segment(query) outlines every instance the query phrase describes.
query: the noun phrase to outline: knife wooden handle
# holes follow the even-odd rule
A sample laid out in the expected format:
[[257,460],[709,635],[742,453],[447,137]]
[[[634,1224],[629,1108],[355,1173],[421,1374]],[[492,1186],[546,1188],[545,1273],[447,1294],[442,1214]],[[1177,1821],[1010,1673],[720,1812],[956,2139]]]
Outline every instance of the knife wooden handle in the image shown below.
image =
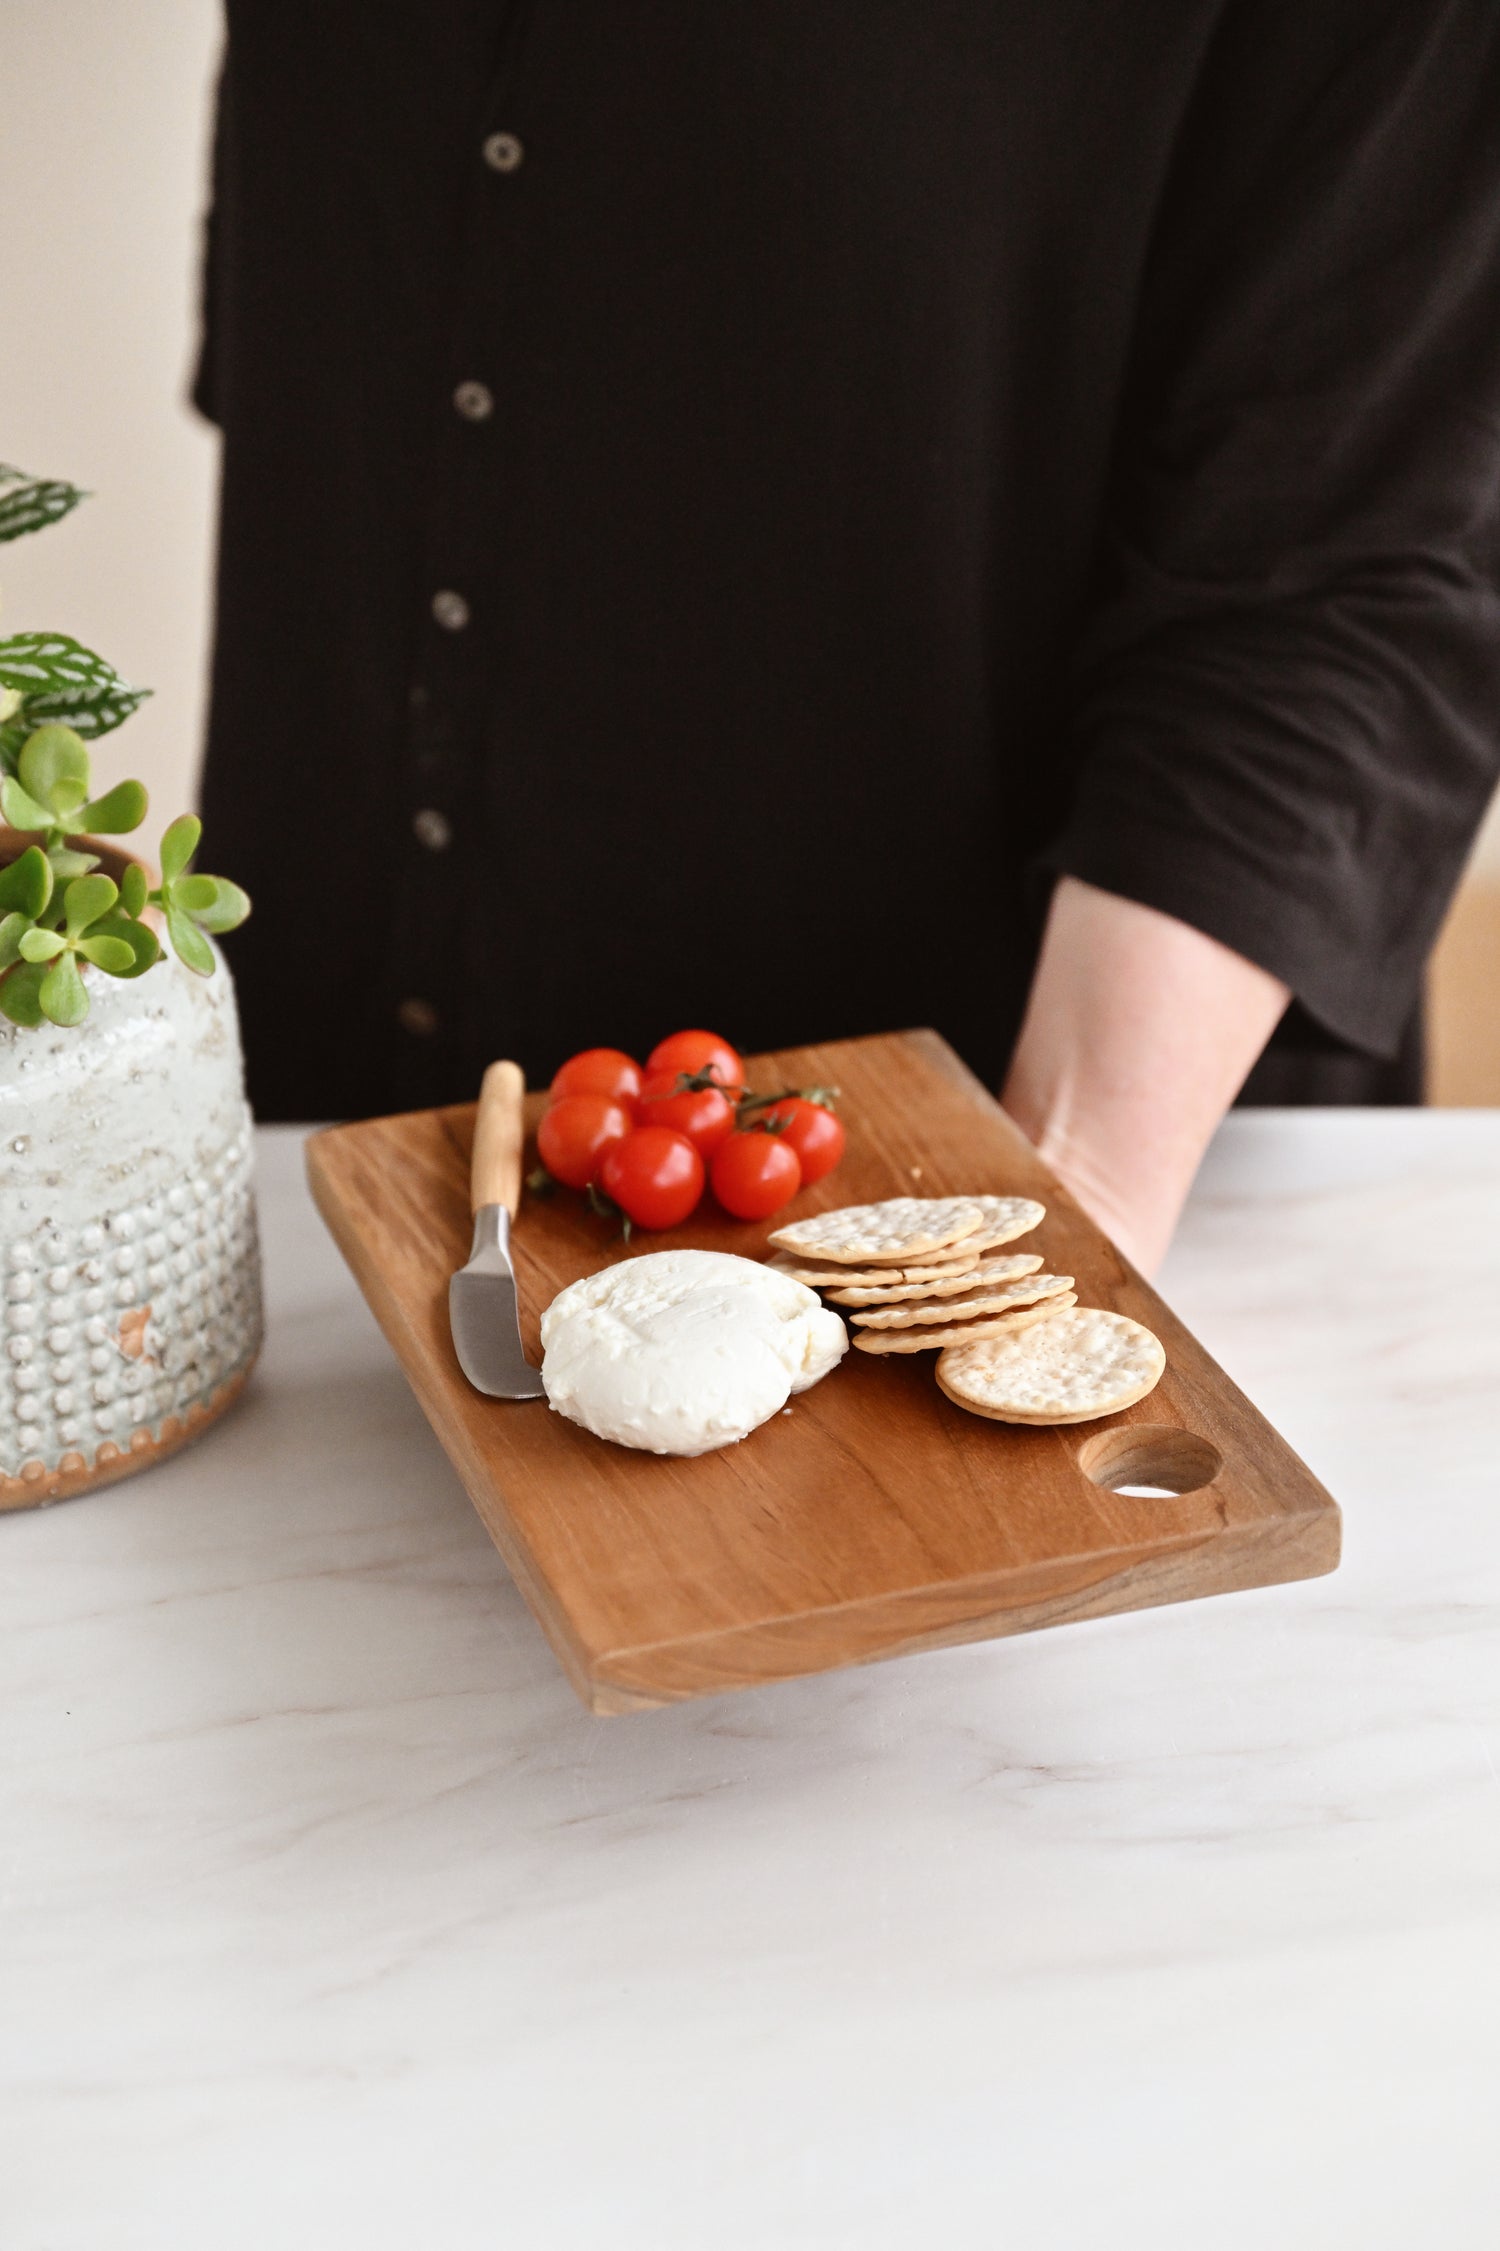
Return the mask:
[[486,1071],[481,1086],[471,1162],[471,1211],[476,1213],[486,1205],[503,1204],[514,1219],[520,1198],[524,1132],[522,1104],[525,1091],[524,1075],[516,1063],[506,1060],[493,1063]]

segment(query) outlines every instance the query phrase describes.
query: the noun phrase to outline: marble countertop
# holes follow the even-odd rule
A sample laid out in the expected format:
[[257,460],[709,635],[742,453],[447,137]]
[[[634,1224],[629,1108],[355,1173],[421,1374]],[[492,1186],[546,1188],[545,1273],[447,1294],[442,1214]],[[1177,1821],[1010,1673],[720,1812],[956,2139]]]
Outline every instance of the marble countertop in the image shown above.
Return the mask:
[[1212,2244],[1215,2251],[1491,2251],[1500,2038],[1500,1113],[1245,1114],[1219,1136],[1163,1281],[1168,1296],[1344,1503],[1346,1560],[1335,1577],[971,1646],[604,1723],[583,1712],[512,1586],[303,1192],[297,1135],[260,1137],[271,1339],[246,1403],[203,1444],[132,1484],[0,1523],[0,2233],[7,2251],[898,2251],[1125,2251]]

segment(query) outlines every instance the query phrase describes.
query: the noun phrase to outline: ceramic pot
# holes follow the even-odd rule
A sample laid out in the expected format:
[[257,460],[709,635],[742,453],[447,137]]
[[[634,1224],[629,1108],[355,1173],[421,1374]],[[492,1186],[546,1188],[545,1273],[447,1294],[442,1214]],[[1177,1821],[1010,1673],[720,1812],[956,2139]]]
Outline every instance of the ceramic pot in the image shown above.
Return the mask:
[[[142,977],[127,982],[86,971],[91,1013],[81,1027],[21,1029],[0,1018],[0,1509],[40,1504],[103,1485],[149,1466],[202,1432],[233,1402],[247,1379],[262,1337],[259,1271],[251,1175],[252,1147],[232,980],[221,956],[212,978],[199,977],[169,954]],[[0,832],[0,861],[20,842]],[[106,853],[108,872],[118,873],[118,855]]]

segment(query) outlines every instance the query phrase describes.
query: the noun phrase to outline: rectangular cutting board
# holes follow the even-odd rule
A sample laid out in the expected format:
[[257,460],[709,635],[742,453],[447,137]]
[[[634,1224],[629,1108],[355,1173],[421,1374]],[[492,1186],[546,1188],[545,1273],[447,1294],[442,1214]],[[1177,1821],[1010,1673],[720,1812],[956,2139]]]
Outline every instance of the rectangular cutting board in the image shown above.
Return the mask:
[[[740,1444],[696,1459],[657,1457],[600,1442],[539,1403],[491,1401],[469,1388],[454,1359],[446,1313],[449,1275],[468,1257],[471,1105],[327,1128],[307,1144],[312,1192],[475,1506],[583,1700],[597,1713],[617,1713],[934,1647],[1329,1572],[1339,1560],[1340,1512],[1328,1493],[1047,1171],[987,1091],[933,1031],[915,1031],[758,1056],[747,1069],[754,1087],[838,1085],[849,1141],[844,1163],[779,1217],[900,1194],[1003,1193],[1038,1197],[1048,1216],[1024,1245],[1076,1280],[1080,1301],[1139,1317],[1163,1340],[1169,1364],[1158,1389],[1133,1409],[1093,1424],[1033,1430],[967,1415],[938,1392],[932,1355],[856,1354]],[[774,1225],[729,1221],[709,1201],[686,1227],[626,1245],[571,1192],[524,1198],[513,1238],[528,1355],[539,1359],[539,1315],[564,1284],[639,1249],[687,1245],[759,1256]]]

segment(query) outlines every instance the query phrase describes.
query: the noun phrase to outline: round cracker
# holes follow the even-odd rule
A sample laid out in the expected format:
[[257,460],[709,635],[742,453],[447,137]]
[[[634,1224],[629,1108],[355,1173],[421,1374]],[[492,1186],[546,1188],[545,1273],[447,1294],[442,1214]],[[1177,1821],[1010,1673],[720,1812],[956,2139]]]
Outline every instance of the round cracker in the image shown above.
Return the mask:
[[913,1265],[863,1268],[802,1264],[792,1253],[778,1252],[763,1262],[774,1270],[816,1288],[872,1286],[884,1287],[942,1281],[959,1287],[959,1278],[972,1273],[980,1264],[978,1252],[970,1253],[964,1245],[951,1258]]
[[1008,1216],[993,1218],[974,1235],[966,1238],[954,1251],[931,1254],[930,1263],[935,1267],[960,1254],[975,1258],[1015,1241],[1019,1236],[1032,1232],[1045,1216],[1045,1207],[1029,1199],[980,1197],[975,1200],[983,1204],[1011,1207]]
[[905,1197],[837,1208],[796,1221],[770,1233],[771,1245],[835,1265],[909,1263],[924,1253],[955,1245],[981,1228],[986,1216],[975,1197],[921,1198]]
[[1029,1424],[1066,1424],[1098,1419],[1136,1403],[1154,1389],[1167,1365],[1164,1350],[1152,1332],[1128,1317],[1101,1309],[1076,1307],[1034,1326],[1025,1335],[959,1339],[943,1353],[936,1370],[939,1387],[960,1407],[990,1419]]
[[1043,1263],[1040,1254],[1017,1254],[979,1261],[939,1275],[930,1271],[919,1279],[872,1279],[876,1270],[870,1270],[871,1280],[850,1276],[841,1287],[825,1286],[827,1296],[838,1305],[873,1305],[905,1303],[952,1296],[986,1284],[1005,1283],[1039,1271]]
[[983,1284],[959,1296],[931,1301],[907,1302],[855,1312],[851,1320],[860,1327],[881,1329],[904,1328],[957,1320],[1006,1311],[1065,1294],[1073,1288],[1073,1277],[1034,1272],[1028,1276]]
[[1004,1314],[983,1316],[949,1327],[857,1332],[851,1339],[856,1349],[874,1354],[907,1353],[947,1348],[978,1339],[1005,1336],[1020,1328],[1049,1320],[1057,1311],[1076,1305],[1076,1293],[1070,1292],[1032,1306],[1019,1308]]
[[1045,1205],[1027,1198],[980,1195],[973,1198],[986,1212],[985,1222],[979,1230],[949,1250],[930,1254],[930,1261],[934,1266],[961,1255],[977,1257],[999,1248],[1034,1230],[1045,1217]]
[[771,1245],[803,1256],[809,1264],[824,1261],[834,1265],[905,1266],[934,1253],[965,1247],[984,1234],[986,1247],[996,1246],[1034,1228],[1045,1215],[1045,1208],[1031,1199],[980,1195],[942,1198],[892,1198],[876,1204],[844,1207],[812,1216],[771,1232]]

